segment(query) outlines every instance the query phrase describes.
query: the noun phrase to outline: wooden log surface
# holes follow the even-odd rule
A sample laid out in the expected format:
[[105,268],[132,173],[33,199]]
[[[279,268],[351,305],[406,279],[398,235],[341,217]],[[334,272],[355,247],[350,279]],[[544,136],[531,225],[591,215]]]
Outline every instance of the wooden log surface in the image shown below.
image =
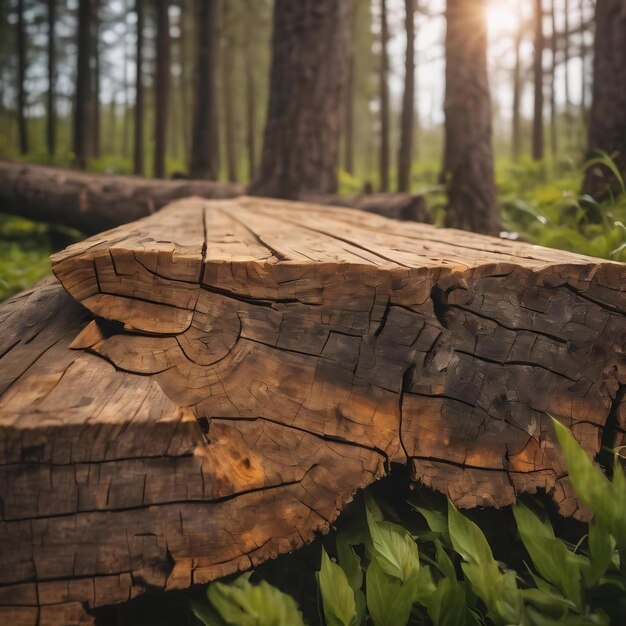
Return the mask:
[[419,224],[403,224],[352,210],[243,197],[233,200],[184,199],[147,218],[77,244],[53,257],[54,279],[0,308],[0,486],[0,614],[15,624],[78,624],[82,610],[126,600],[148,589],[176,589],[217,578],[296,548],[327,529],[354,492],[389,472],[390,463],[409,463],[416,481],[447,494],[460,507],[509,505],[520,493],[548,492],[564,515],[583,515],[566,475],[547,415],[567,423],[589,454],[623,441],[626,418],[626,265]]
[[[0,160],[0,212],[18,215],[29,219],[71,227],[90,235],[134,221],[152,214],[174,200],[192,196],[214,199],[233,198],[245,194],[245,186],[241,184],[200,180],[179,179],[175,180],[149,179],[141,177],[88,173],[72,170]],[[384,193],[386,194],[329,195],[311,196],[303,199],[323,204],[350,207],[405,221],[431,222],[423,196],[404,193]]]

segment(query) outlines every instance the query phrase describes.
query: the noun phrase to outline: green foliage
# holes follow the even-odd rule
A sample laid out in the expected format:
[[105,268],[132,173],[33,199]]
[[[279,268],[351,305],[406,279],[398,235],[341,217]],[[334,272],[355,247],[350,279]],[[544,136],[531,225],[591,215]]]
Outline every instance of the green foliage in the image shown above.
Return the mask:
[[[619,261],[626,261],[626,194],[624,190],[624,182],[614,162],[605,154],[587,162],[582,169],[567,161],[553,165],[549,177],[546,163],[534,163],[530,161],[515,163],[499,164],[497,177],[499,197],[503,212],[502,218],[506,228],[511,231],[520,233],[523,238],[537,244]],[[623,192],[616,196],[611,196],[600,202],[589,196],[578,193],[585,169],[600,166],[614,177],[618,188]]]
[[[561,624],[580,626],[606,626],[623,622],[626,611],[626,569],[623,558],[626,517],[626,479],[617,458],[610,479],[594,465],[566,427],[555,421],[555,432],[567,464],[571,482],[583,502],[595,516],[576,546],[557,535],[548,515],[535,503],[520,502],[512,508],[521,560],[503,563],[496,559],[487,531],[450,503],[443,507],[432,497],[409,503],[427,523],[427,530],[416,529],[416,520],[404,519],[400,513],[366,493],[362,515],[335,534],[334,560],[323,547],[318,575],[319,615],[307,614],[307,623],[331,626],[400,626],[430,624],[437,626],[472,626],[479,623],[496,626],[554,626]],[[266,583],[252,586],[245,575],[229,585],[214,583],[207,591],[211,605],[194,605],[194,612],[207,626],[281,624],[288,614],[294,625],[303,623],[294,601]],[[387,521],[382,511],[402,523]]]
[[195,616],[206,626],[304,626],[303,618],[295,601],[288,595],[283,593],[265,581],[255,584],[249,583],[250,574],[244,574],[229,584],[218,582],[211,584],[207,590],[207,595],[210,605],[194,603],[192,609]]
[[18,292],[30,287],[34,283],[50,272],[50,264],[48,258],[52,250],[49,232],[46,226],[15,217],[0,215],[0,302]]

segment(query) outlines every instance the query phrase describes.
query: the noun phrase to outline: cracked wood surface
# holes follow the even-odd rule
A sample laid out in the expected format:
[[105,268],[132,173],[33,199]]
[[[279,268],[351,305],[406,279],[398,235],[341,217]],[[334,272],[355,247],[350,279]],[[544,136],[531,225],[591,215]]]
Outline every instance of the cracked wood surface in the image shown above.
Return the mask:
[[84,609],[119,602],[152,588],[174,589],[213,579],[293,549],[327,529],[353,493],[388,472],[390,462],[410,463],[416,480],[446,494],[460,506],[506,506],[521,493],[547,490],[565,515],[583,515],[569,485],[547,413],[567,423],[589,453],[622,442],[626,423],[626,265],[424,225],[400,223],[350,210],[253,198],[213,201],[192,198],[175,203],[158,214],[79,243],[53,257],[54,279],[0,307],[0,431],[2,518],[0,522],[0,612],[18,624],[77,623]]

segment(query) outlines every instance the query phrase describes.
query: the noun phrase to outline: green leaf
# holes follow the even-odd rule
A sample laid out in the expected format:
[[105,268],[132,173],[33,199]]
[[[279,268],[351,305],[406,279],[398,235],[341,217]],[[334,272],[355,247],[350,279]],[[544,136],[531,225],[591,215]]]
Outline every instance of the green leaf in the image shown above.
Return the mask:
[[319,575],[319,583],[327,626],[353,626],[357,620],[354,592],[349,583],[346,574],[342,568],[331,560],[324,549],[322,549],[321,568]]
[[376,522],[367,507],[366,514],[371,537],[374,557],[379,563],[382,569],[388,574],[395,577],[404,582],[408,581],[419,569],[419,558],[417,544],[410,534],[401,526],[385,521]]
[[381,566],[378,560],[373,560],[368,567],[366,574],[366,602],[370,615],[375,626],[407,626],[414,600],[417,571],[407,582],[403,583],[397,578],[386,573]]
[[488,609],[488,615],[495,624],[518,624],[521,620],[523,607],[514,572],[509,571],[502,573],[494,558],[488,543],[480,528],[459,512],[450,501],[448,507],[448,519],[450,536],[454,549],[466,562],[462,564],[463,571],[473,591],[484,602]]
[[465,592],[464,588],[460,585],[456,579],[445,577],[439,581],[436,590],[432,597],[429,609],[429,615],[433,622],[434,626],[463,626],[467,621],[467,612]]
[[597,585],[606,573],[610,566],[614,557],[616,544],[614,539],[610,533],[598,520],[594,518],[589,525],[588,542],[591,566],[586,577],[586,581],[589,586]]
[[513,512],[521,538],[538,572],[548,581],[555,585],[566,597],[571,599],[578,607],[582,609],[582,591],[581,587],[582,571],[590,566],[588,560],[571,552],[563,541],[555,537],[552,527],[548,521],[542,522],[528,507],[520,503],[513,507]]
[[191,605],[192,612],[199,621],[206,626],[226,626],[226,621],[225,623],[210,605],[194,601]]
[[363,572],[360,559],[353,548],[349,543],[346,534],[340,531],[337,535],[336,541],[337,555],[339,564],[345,573],[349,583],[353,590],[361,589],[363,582]]
[[613,482],[609,481],[607,477],[594,465],[568,429],[558,421],[553,419],[555,432],[567,466],[569,478],[576,492],[582,501],[594,514],[602,525],[612,534],[620,548],[626,547],[626,482],[619,463],[615,463]]
[[303,618],[296,603],[289,595],[285,594],[265,581],[255,585],[249,582],[249,574],[245,574],[229,584],[217,582],[210,585],[207,591],[207,595],[215,610],[226,624],[230,626],[304,626]]

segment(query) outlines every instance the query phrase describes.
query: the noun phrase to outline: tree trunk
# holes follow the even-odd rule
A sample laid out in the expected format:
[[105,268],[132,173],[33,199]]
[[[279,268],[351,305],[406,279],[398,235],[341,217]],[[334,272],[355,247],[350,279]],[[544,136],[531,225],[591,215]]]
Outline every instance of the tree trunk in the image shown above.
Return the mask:
[[415,62],[414,53],[415,31],[414,23],[415,13],[415,0],[405,0],[405,26],[407,42],[405,60],[405,77],[403,101],[401,120],[400,145],[398,163],[398,192],[410,192],[411,169],[413,153],[414,119],[414,94],[415,86],[414,82]]
[[194,178],[204,178],[217,181],[219,174],[219,145],[217,108],[218,102],[217,79],[218,57],[218,34],[219,4],[217,0],[196,0],[196,59],[195,63],[193,127],[191,141],[190,175]]
[[253,2],[248,1],[246,4],[245,13],[243,21],[244,27],[244,47],[246,82],[245,86],[246,110],[246,149],[248,157],[248,181],[252,182],[256,175],[256,88],[253,69],[253,53],[254,31],[252,22],[254,14]]
[[136,75],[135,82],[136,92],[134,114],[134,140],[133,173],[141,177],[144,173],[144,141],[143,126],[144,104],[143,71],[143,39],[144,17],[144,0],[135,0],[136,24]]
[[27,59],[26,38],[24,16],[24,0],[18,0],[17,7],[17,32],[16,37],[18,64],[17,87],[18,128],[19,136],[20,153],[24,156],[29,150],[28,131],[26,117],[27,98],[26,89],[26,73]]
[[557,105],[556,98],[556,81],[557,59],[557,32],[556,17],[555,0],[550,0],[551,37],[551,60],[550,83],[550,135],[551,153],[553,160],[556,160],[558,149]]
[[246,141],[248,168],[248,179],[250,182],[254,180],[256,175],[256,91],[253,67],[253,47],[252,6],[249,1],[246,5],[246,15],[244,15],[244,28],[245,78],[246,120]]
[[0,524],[0,622],[7,624],[77,625],[66,612],[122,602],[151,590],[188,588],[248,568],[303,545],[328,529],[355,492],[385,475],[392,464],[407,465],[411,479],[445,494],[459,507],[509,506],[525,493],[546,492],[563,515],[585,515],[566,473],[550,416],[569,426],[589,456],[623,443],[626,412],[626,372],[620,347],[626,345],[626,266],[570,253],[320,206],[248,198],[230,202],[186,199],[149,218],[80,243],[51,258],[55,279],[2,305],[0,344],[0,492],[3,506]]
[[335,193],[337,188],[338,149],[342,123],[342,104],[348,69],[351,1],[326,0],[294,2],[290,0],[276,0],[274,7],[274,28],[272,38],[272,64],[270,82],[270,95],[260,169],[256,179],[251,186],[251,194],[296,199],[307,193]]
[[518,4],[518,20],[517,29],[515,37],[515,61],[513,77],[512,127],[512,155],[514,160],[519,160],[522,152],[521,106],[522,90],[523,85],[521,75],[522,71],[521,64],[521,47],[523,40],[525,31],[525,27],[520,6]]
[[123,96],[122,111],[122,154],[125,160],[129,158],[129,99],[128,70],[129,57],[128,52],[128,43],[130,36],[130,31],[128,27],[128,15],[130,11],[128,0],[124,0],[123,10],[124,12],[124,27],[123,52],[123,88],[122,92]]
[[[589,127],[587,155],[590,159],[600,153],[605,153],[612,157],[624,180],[626,180],[626,6],[618,0],[598,0],[596,7],[596,32],[595,37],[593,83],[593,96]],[[584,192],[599,198],[611,193],[619,192],[620,186],[615,178],[605,166],[588,168],[584,183]]]
[[231,182],[237,182],[237,144],[234,114],[235,108],[235,99],[233,91],[233,76],[234,68],[233,57],[235,53],[235,42],[233,36],[233,27],[231,9],[230,5],[226,2],[222,4],[223,18],[223,39],[222,76],[221,87],[222,85],[225,136],[225,143],[227,167],[227,179]]
[[535,0],[534,5],[535,32],[534,47],[534,105],[533,128],[532,156],[535,161],[541,161],[544,157],[544,129],[543,112],[544,108],[543,61],[544,43],[543,20],[543,5],[542,0]]
[[355,57],[354,50],[351,48],[349,55],[348,68],[348,74],[345,97],[344,130],[344,168],[347,173],[354,176],[354,111],[355,67]]
[[99,14],[100,8],[100,0],[92,0],[94,4],[93,9],[93,23],[92,27],[93,49],[93,65],[94,69],[93,74],[92,100],[93,104],[93,122],[92,126],[93,134],[93,156],[100,159],[101,151],[101,117],[100,94],[101,71],[100,60],[100,18]]
[[93,115],[91,90],[92,80],[91,62],[92,54],[92,43],[91,30],[93,19],[93,0],[81,0],[78,4],[78,43],[75,102],[74,103],[73,144],[74,160],[77,166],[86,170],[88,159],[91,155],[91,142],[89,137]]
[[583,134],[588,128],[588,122],[587,83],[587,77],[588,51],[585,36],[587,28],[586,29],[584,7],[581,3],[580,14],[580,32],[581,40],[580,47],[581,69],[580,79],[581,89],[580,112],[580,117],[583,128]]
[[155,119],[154,136],[155,140],[153,173],[155,178],[164,178],[166,174],[167,136],[169,93],[171,71],[170,66],[169,4],[169,0],[155,0],[156,26],[156,60],[155,83]]
[[47,61],[48,79],[47,102],[47,112],[46,139],[48,155],[51,159],[55,154],[56,150],[56,114],[55,97],[56,75],[56,57],[55,34],[56,12],[56,0],[48,0],[47,5],[48,36],[47,45]]
[[389,190],[390,145],[389,128],[389,98],[388,75],[388,52],[387,48],[389,35],[388,33],[387,12],[386,0],[380,0],[380,25],[381,29],[380,38],[381,47],[380,52],[379,84],[380,92],[380,145],[379,168],[380,189],[383,193]]
[[563,60],[564,68],[563,82],[565,103],[566,107],[566,120],[568,141],[571,140],[572,130],[572,107],[570,87],[570,17],[569,13],[570,9],[569,0],[563,0],[564,24],[564,32],[563,36],[564,42],[564,46],[563,50],[564,56]]
[[[446,225],[457,228],[468,228],[476,232],[495,234],[499,231],[499,219],[496,201],[493,165],[491,103],[487,71],[487,31],[485,11],[486,0],[447,0],[446,64],[444,179],[447,183],[448,203],[446,214]],[[471,24],[471,38],[467,33]]]

